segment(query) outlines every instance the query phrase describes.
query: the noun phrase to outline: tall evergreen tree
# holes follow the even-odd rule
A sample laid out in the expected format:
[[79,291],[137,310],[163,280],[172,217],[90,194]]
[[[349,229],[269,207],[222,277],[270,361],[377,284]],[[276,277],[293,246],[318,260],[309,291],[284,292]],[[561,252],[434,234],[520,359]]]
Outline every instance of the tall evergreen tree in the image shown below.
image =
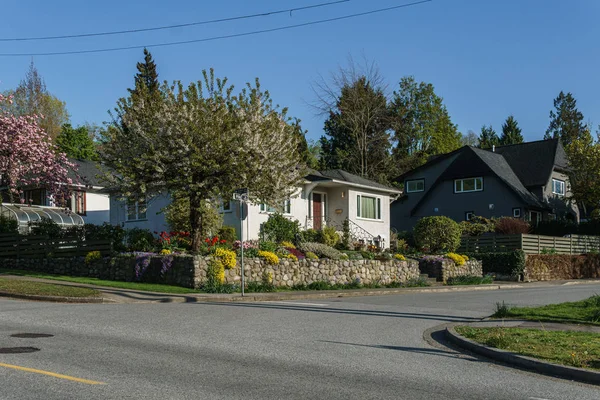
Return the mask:
[[381,181],[386,181],[387,168],[391,144],[389,139],[388,126],[387,100],[381,88],[373,86],[366,76],[362,76],[342,87],[338,100],[334,108],[330,110],[329,117],[325,123],[324,129],[326,136],[321,138],[322,157],[321,166],[328,168],[340,168],[364,177]]
[[576,100],[570,92],[565,94],[562,90],[554,100],[554,106],[555,110],[550,110],[550,124],[543,139],[553,139],[560,138],[564,146],[568,146],[575,140],[580,139],[589,140],[590,136],[589,130],[583,122],[584,116],[577,108]]
[[69,124],[64,124],[61,131],[56,138],[56,144],[59,150],[64,153],[69,157],[84,160],[97,160],[97,155],[95,145],[90,131],[86,125],[74,128]]
[[489,149],[495,146],[499,145],[499,139],[495,131],[491,125],[487,126],[483,124],[479,138],[479,147],[483,149]]
[[393,156],[395,164],[399,169],[396,173],[401,173],[408,169],[413,168],[426,161],[428,156],[450,152],[460,147],[462,135],[452,122],[442,98],[437,95],[432,84],[423,82],[417,83],[413,76],[401,78],[399,85],[399,90],[394,92],[392,100],[390,104],[391,124],[396,145]]
[[500,145],[507,145],[523,143],[524,140],[517,122],[513,115],[509,115],[502,127],[502,135],[499,140]]
[[138,71],[134,78],[135,82],[134,89],[127,89],[132,94],[138,92],[142,86],[146,87],[150,93],[157,93],[160,86],[158,79],[158,75],[156,65],[150,52],[144,47],[144,62],[138,62],[136,66]]

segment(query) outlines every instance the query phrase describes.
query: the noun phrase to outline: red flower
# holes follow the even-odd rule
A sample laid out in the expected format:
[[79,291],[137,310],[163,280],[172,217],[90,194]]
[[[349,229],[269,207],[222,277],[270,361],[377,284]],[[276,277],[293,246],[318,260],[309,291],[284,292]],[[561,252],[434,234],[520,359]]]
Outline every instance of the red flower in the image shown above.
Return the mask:
[[222,244],[225,244],[226,242],[226,240],[220,240],[221,245]]

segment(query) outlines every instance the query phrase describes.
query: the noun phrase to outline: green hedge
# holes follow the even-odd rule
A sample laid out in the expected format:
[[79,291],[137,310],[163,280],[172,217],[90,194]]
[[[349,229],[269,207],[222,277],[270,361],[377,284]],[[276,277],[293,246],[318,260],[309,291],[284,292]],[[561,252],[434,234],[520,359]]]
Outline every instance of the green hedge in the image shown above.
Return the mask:
[[522,250],[516,250],[512,252],[480,253],[465,253],[471,259],[482,260],[483,274],[494,273],[505,275],[511,275],[515,276],[523,273],[525,267],[526,255]]

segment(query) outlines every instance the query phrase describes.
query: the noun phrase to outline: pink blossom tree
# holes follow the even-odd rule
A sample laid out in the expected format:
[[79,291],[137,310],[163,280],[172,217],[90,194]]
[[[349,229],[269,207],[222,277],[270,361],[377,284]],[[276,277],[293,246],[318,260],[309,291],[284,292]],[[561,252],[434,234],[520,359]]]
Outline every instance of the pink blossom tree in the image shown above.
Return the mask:
[[8,192],[9,201],[13,202],[16,197],[21,197],[24,188],[45,188],[56,204],[63,204],[70,195],[70,186],[73,182],[68,176],[68,170],[74,168],[74,164],[69,161],[64,153],[59,153],[47,133],[38,124],[38,118],[34,116],[15,116],[3,110],[9,109],[9,107],[2,107],[12,102],[12,98],[0,94],[0,190]]

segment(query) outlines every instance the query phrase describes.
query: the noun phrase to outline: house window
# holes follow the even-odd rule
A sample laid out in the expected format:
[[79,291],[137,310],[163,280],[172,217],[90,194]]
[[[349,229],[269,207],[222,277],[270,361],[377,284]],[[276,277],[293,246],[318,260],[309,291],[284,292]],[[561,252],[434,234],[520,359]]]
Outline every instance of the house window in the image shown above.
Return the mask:
[[127,221],[144,220],[147,218],[147,206],[146,199],[141,199],[137,201],[129,200],[127,204]]
[[360,195],[357,195],[357,217],[362,218],[368,219],[372,219],[381,220],[381,199],[379,198]]
[[466,221],[470,221],[474,215],[475,215],[473,211],[469,211],[465,212],[465,219]]
[[420,192],[424,191],[424,179],[419,179],[417,180],[410,180],[406,181],[405,186],[405,192],[407,193]]
[[474,178],[456,179],[454,185],[455,193],[461,193],[481,191],[483,190],[483,177],[476,177]]
[[221,201],[220,206],[220,212],[224,213],[231,212],[231,201],[229,200],[225,201]]
[[33,190],[24,190],[23,195],[24,203],[30,205],[46,206],[48,204],[46,190],[44,189],[35,189]]
[[513,217],[516,218],[521,218],[521,208],[513,208]]
[[274,213],[278,211],[282,212],[284,214],[291,214],[291,201],[292,200],[288,199],[283,202],[281,207],[278,209],[274,207],[268,205],[264,203],[260,203],[260,212],[267,213]]
[[552,193],[560,196],[564,196],[565,194],[565,182],[561,180],[556,179],[552,179]]
[[67,203],[67,207],[73,212],[77,214],[85,216],[86,214],[86,191],[73,191],[71,197]]

